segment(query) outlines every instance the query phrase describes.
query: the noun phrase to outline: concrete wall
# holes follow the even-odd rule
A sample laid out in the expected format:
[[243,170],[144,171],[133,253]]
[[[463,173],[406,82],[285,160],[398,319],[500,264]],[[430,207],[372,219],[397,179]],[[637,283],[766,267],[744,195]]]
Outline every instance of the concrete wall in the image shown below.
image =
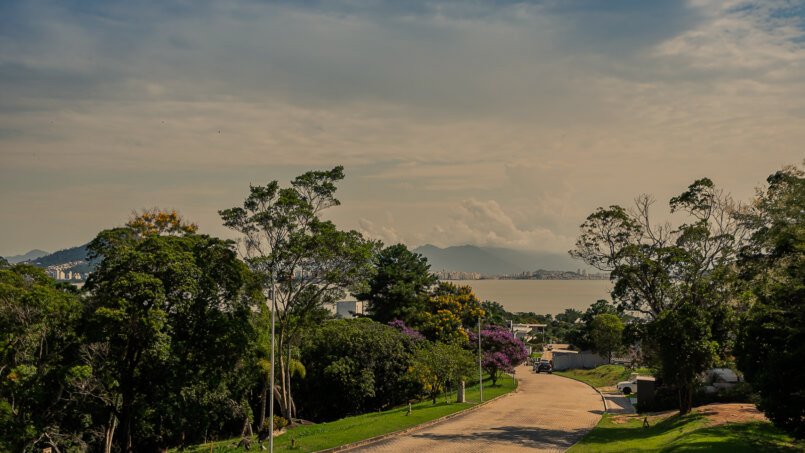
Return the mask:
[[553,350],[553,369],[558,371],[570,369],[579,369],[577,368],[589,369],[597,367],[601,365],[607,364],[607,360],[599,355],[591,352],[581,352],[559,351]]

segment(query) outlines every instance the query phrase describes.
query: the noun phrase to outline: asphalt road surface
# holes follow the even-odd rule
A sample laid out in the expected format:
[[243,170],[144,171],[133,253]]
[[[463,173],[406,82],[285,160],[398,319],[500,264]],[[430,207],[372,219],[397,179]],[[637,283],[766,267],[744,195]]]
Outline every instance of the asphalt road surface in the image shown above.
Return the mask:
[[516,373],[520,383],[516,393],[499,399],[466,414],[425,428],[353,450],[363,452],[477,452],[564,451],[579,440],[597,424],[604,409],[601,398],[598,393],[585,384],[558,376],[532,373],[528,367],[520,366]]

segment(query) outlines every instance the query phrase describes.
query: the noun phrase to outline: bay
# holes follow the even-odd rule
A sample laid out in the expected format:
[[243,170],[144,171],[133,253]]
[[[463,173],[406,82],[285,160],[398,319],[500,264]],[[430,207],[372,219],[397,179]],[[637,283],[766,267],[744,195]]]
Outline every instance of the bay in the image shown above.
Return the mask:
[[555,315],[562,312],[567,308],[577,309],[583,312],[592,304],[599,299],[609,300],[612,283],[606,280],[490,280],[451,280],[450,282],[457,285],[468,285],[472,287],[475,294],[482,301],[487,300],[499,302],[508,312],[533,312],[539,314],[550,314]]

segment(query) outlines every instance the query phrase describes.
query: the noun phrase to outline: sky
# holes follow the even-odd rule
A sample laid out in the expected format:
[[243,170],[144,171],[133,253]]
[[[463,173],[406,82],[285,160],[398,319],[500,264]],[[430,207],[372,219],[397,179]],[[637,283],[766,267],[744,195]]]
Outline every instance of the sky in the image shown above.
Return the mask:
[[533,251],[564,252],[573,246],[580,222],[598,206],[627,205],[640,193],[653,194],[658,217],[667,209],[667,200],[698,178],[709,177],[738,200],[748,200],[771,172],[805,159],[805,5],[804,1],[682,0],[408,1],[72,1],[0,1],[0,255],[13,255],[37,248],[52,251],[85,243],[102,230],[124,224],[134,210],[155,207],[176,209],[210,235],[237,237],[222,226],[217,210],[241,205],[250,184],[286,183],[307,170],[345,166],[346,177],[337,191],[342,204],[326,213],[340,228],[357,230],[386,243],[499,246]]

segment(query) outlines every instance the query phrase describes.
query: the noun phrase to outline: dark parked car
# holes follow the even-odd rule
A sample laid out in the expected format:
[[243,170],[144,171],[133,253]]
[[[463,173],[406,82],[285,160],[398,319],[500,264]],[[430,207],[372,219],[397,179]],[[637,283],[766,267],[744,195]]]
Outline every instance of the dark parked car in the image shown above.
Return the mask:
[[550,362],[544,361],[542,361],[535,365],[534,369],[535,373],[546,372],[550,374],[552,373],[552,366]]

